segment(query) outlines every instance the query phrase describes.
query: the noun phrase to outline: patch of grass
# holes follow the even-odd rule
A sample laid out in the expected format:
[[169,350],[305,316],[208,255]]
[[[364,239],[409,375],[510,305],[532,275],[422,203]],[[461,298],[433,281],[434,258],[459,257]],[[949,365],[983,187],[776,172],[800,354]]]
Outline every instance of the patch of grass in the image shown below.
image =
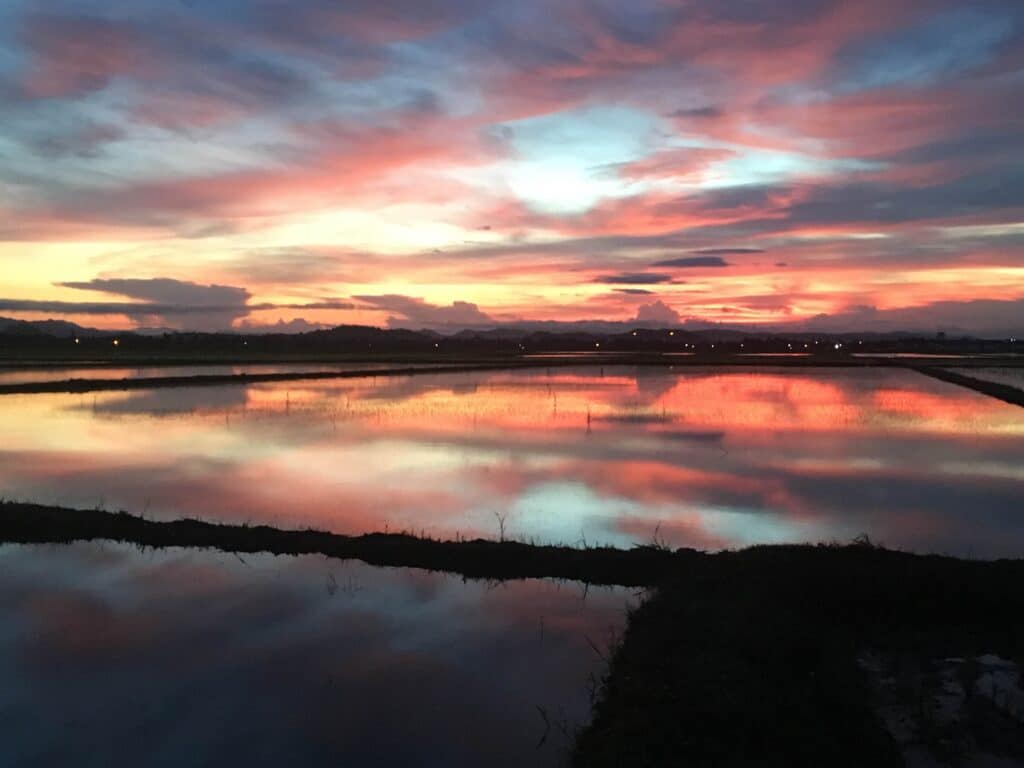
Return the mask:
[[577,580],[596,585],[643,586],[661,581],[668,573],[680,567],[688,560],[705,556],[693,550],[658,550],[644,547],[627,550],[605,547],[538,546],[514,541],[465,540],[445,541],[407,533],[375,533],[351,536],[313,530],[285,530],[263,525],[221,524],[189,519],[159,522],[121,512],[109,512],[100,508],[84,510],[3,501],[0,505],[0,541],[18,543],[69,543],[74,541],[115,540],[152,548],[173,547],[209,548],[238,553],[264,552],[290,555],[319,554],[342,559],[356,559],[377,566],[413,567],[452,572],[466,577],[492,580],[551,577]]
[[1024,390],[1013,386],[997,382],[993,382],[932,366],[925,367],[921,366],[913,369],[924,375],[949,383],[955,384],[1012,404],[1024,407]]
[[857,665],[858,651],[870,647],[934,658],[994,652],[1011,659],[1024,656],[1024,561],[979,562],[895,552],[861,541],[849,546],[768,546],[714,555],[693,563],[688,575],[662,583],[654,597],[631,614],[623,641],[614,654],[589,727],[578,737],[573,763],[577,766],[663,766],[667,765],[762,766],[901,766],[902,756],[874,713],[866,682]]

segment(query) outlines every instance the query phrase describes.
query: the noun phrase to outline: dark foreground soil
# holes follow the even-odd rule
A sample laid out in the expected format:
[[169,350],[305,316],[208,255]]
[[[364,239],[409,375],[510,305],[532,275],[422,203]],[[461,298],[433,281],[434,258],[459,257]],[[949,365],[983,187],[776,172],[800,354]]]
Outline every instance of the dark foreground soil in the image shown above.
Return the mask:
[[[1021,722],[996,713],[979,721],[955,723],[945,734],[923,732],[927,718],[919,717],[921,730],[898,743],[880,716],[881,703],[862,664],[865,654],[897,661],[910,680],[921,680],[934,660],[995,654],[1007,659],[1024,659],[1024,561],[978,562],[889,551],[864,544],[841,547],[773,546],[707,556],[682,577],[667,582],[630,616],[623,642],[616,650],[590,726],[577,738],[575,766],[903,766],[908,744],[939,765],[967,765],[971,754],[991,754],[1024,764]],[[921,686],[901,692],[898,706],[916,713],[931,705]],[[967,745],[958,756],[947,754],[952,743]]]

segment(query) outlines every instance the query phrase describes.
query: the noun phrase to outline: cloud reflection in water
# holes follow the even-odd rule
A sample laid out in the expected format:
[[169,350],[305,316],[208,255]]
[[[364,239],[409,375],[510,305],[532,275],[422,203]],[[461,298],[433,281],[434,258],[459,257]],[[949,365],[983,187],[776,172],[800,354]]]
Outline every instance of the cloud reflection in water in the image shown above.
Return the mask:
[[877,369],[730,370],[609,367],[427,375],[410,377],[274,383],[246,387],[7,397],[0,401],[0,421],[5,427],[0,483],[8,496],[73,505],[122,507],[166,518],[187,514],[206,518],[321,527],[343,532],[407,529],[438,535],[497,535],[497,516],[507,516],[507,531],[517,538],[626,545],[651,539],[656,528],[674,544],[716,548],[775,541],[849,539],[863,531],[891,546],[985,556],[1019,554],[1024,546],[1024,477],[1018,467],[1024,451],[1024,411],[909,371]]

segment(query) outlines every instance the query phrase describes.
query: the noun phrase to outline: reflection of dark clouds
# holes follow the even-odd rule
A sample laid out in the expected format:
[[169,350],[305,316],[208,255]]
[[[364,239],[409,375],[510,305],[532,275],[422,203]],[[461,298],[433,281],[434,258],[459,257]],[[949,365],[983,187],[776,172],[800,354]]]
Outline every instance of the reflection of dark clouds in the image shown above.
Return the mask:
[[[216,459],[197,455],[177,462],[155,463],[152,456],[139,457],[147,463],[123,464],[76,455],[48,454],[45,462],[39,456],[0,452],[0,486],[12,498],[86,508],[126,509],[154,519],[174,519],[184,516],[239,523],[261,522],[290,527],[313,527],[347,533],[383,530],[389,523],[392,530],[436,533],[452,514],[462,510],[458,499],[444,484],[427,487],[410,486],[379,487],[369,482],[343,485],[315,484],[297,495],[291,477],[254,467],[239,458]],[[465,531],[465,524],[455,529]]]
[[554,391],[621,389],[628,387],[628,381],[621,379],[627,372],[620,367],[604,369],[583,367],[579,368],[555,368],[543,373],[535,369],[426,374],[421,374],[405,377],[379,377],[374,379],[372,388],[359,388],[359,398],[367,400],[380,400],[403,401],[436,392],[442,392],[457,395],[471,395],[483,388],[498,388],[504,390],[531,389],[544,389]]
[[675,420],[675,416],[668,413],[653,413],[638,411],[626,411],[624,412],[612,413],[603,415],[595,418],[594,421],[628,425],[645,425],[670,423]]
[[832,526],[838,530],[869,533],[889,546],[933,552],[968,554],[983,556],[1024,556],[1024,517],[1022,503],[1024,483],[1007,479],[960,477],[906,472],[890,474],[870,473],[859,475],[816,474],[791,474],[785,480],[788,489],[818,515],[835,520]]
[[386,367],[379,363],[279,363],[269,364],[225,365],[221,364],[201,365],[126,367],[102,366],[98,367],[46,365],[8,368],[0,364],[0,382],[5,384],[56,381],[64,381],[69,379],[88,380],[133,379],[145,378],[182,377],[202,375],[229,375],[271,373],[293,373],[317,371],[344,371]]
[[709,431],[687,430],[669,429],[667,430],[659,430],[657,434],[659,438],[674,441],[706,443],[721,443],[727,434],[723,431]]
[[187,414],[196,412],[232,408],[245,405],[247,398],[245,386],[222,386],[169,388],[135,391],[120,393],[114,397],[105,397],[94,402],[86,401],[76,404],[75,409],[89,410],[97,414],[130,415],[150,415]]
[[668,393],[678,385],[678,379],[672,375],[667,375],[663,369],[642,366],[638,366],[633,374],[635,381],[636,391],[640,404],[648,405],[656,401]]
[[454,395],[475,393],[482,385],[486,384],[487,374],[465,373],[461,374],[420,374],[409,376],[387,377],[374,377],[372,389],[364,386],[359,389],[359,398],[366,400],[403,401],[435,392],[446,392]]
[[17,489],[19,497],[75,506],[91,506],[95,504],[158,515],[163,509],[194,514],[208,506],[216,507],[227,502],[244,505],[247,489],[236,484],[235,466],[229,459],[221,460],[197,456],[176,463],[157,463],[152,456],[138,457],[142,463],[126,465],[85,456],[52,454],[44,460],[39,456],[0,452],[4,465],[0,471],[0,478],[9,488]]
[[[545,750],[534,751],[542,728],[536,704],[577,721],[587,715],[585,681],[595,661],[584,636],[601,637],[609,625],[623,625],[625,592],[597,592],[584,604],[573,590],[542,582],[515,583],[495,590],[435,574],[334,563],[320,558],[246,557],[247,564],[214,553],[166,551],[149,554],[115,546],[116,558],[97,560],[94,545],[67,547],[0,547],[0,604],[4,609],[6,631],[0,632],[0,667],[6,686],[0,701],[0,736],[11,764],[144,765],[251,764],[398,766],[556,765],[560,738],[553,733]],[[358,590],[329,596],[323,589],[325,572],[337,573],[339,582],[358,584]]]

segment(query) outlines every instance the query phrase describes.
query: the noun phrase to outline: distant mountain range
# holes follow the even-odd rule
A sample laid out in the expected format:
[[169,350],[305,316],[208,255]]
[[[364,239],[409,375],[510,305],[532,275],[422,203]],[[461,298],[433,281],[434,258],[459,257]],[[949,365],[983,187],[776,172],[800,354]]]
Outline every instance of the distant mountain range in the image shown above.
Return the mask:
[[48,336],[60,338],[109,336],[112,332],[91,328],[86,328],[70,322],[59,320],[27,321],[10,318],[0,317],[0,333],[10,335],[33,336]]
[[11,336],[70,338],[107,338],[115,336],[135,336],[152,337],[167,336],[198,337],[267,336],[288,336],[324,339],[369,341],[386,338],[411,340],[415,338],[499,341],[519,341],[537,335],[568,337],[609,337],[637,331],[645,334],[666,330],[707,341],[726,341],[748,337],[831,338],[894,339],[923,337],[921,333],[900,332],[868,333],[824,333],[796,329],[789,331],[689,321],[681,325],[661,328],[637,322],[588,320],[578,321],[537,321],[521,322],[489,328],[466,329],[447,334],[429,329],[380,328],[371,326],[342,325],[331,328],[297,331],[271,326],[224,332],[179,331],[171,328],[139,328],[128,331],[103,330],[54,319],[31,321],[0,317],[0,334]]
[[794,329],[787,331],[732,327],[701,323],[686,323],[670,328],[653,328],[631,323],[604,322],[532,322],[485,329],[468,329],[449,334],[427,329],[416,330],[350,325],[288,333],[282,326],[220,333],[174,331],[160,328],[114,331],[91,328],[60,320],[28,321],[0,317],[0,357],[27,358],[43,357],[136,358],[150,357],[223,358],[354,355],[374,357],[391,353],[423,355],[502,356],[580,351],[621,352],[699,352],[703,354],[794,353],[844,355],[851,352],[1002,353],[1024,353],[1024,342],[1017,340],[984,340],[953,333],[828,333]]
[[[787,329],[719,324],[691,320],[677,326],[655,327],[649,323],[592,320],[572,321],[531,321],[512,323],[489,328],[473,328],[445,333],[429,329],[381,328],[370,326],[344,325],[322,329],[293,331],[288,324],[217,332],[180,331],[169,328],[138,328],[127,331],[113,331],[82,326],[71,322],[54,319],[31,321],[0,317],[0,334],[10,336],[69,338],[107,338],[115,336],[132,336],[153,337],[166,336],[199,337],[288,336],[343,340],[368,340],[388,338],[410,340],[414,338],[501,341],[519,341],[535,335],[592,337],[596,338],[620,335],[634,331],[646,333],[671,330],[682,335],[708,341],[725,341],[753,337],[763,338],[784,337],[789,338],[884,339],[931,338],[931,334],[902,331],[872,332],[824,332],[797,328]],[[950,333],[949,336],[967,339],[970,335]]]

